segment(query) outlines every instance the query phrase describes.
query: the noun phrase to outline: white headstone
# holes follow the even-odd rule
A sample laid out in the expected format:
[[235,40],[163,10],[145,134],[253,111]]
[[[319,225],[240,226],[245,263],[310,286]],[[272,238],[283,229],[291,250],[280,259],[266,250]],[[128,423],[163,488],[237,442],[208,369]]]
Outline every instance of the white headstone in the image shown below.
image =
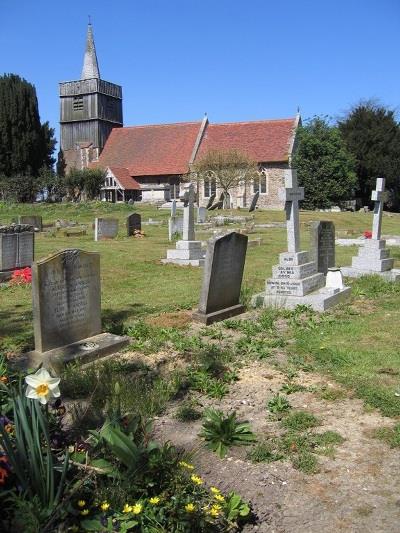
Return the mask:
[[381,239],[381,230],[383,207],[383,195],[385,188],[385,178],[378,178],[376,181],[376,190],[372,191],[371,199],[375,202],[373,220],[373,224],[372,239]]
[[299,201],[304,199],[304,187],[298,187],[297,178],[297,171],[294,169],[287,169],[285,172],[285,188],[280,189],[279,194],[280,199],[285,201],[285,206],[287,229],[288,252],[296,253],[300,251],[300,234],[299,211]]

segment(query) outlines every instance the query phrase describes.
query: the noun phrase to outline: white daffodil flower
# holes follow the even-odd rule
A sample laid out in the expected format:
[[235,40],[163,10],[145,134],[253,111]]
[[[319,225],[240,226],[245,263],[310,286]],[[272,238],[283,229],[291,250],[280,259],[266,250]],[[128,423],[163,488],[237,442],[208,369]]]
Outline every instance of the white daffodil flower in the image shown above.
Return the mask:
[[52,398],[58,398],[60,395],[60,391],[58,386],[60,382],[60,378],[53,378],[45,368],[41,368],[34,374],[32,374],[25,377],[25,382],[27,383],[26,396],[29,398],[39,400],[41,404],[45,404]]

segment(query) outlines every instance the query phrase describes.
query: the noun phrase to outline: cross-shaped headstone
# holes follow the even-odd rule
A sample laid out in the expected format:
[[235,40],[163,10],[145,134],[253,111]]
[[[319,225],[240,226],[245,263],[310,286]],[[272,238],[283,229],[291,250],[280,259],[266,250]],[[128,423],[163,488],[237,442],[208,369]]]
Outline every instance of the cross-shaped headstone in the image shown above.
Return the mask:
[[294,169],[287,169],[285,172],[285,188],[280,189],[279,194],[280,199],[285,201],[285,206],[287,230],[288,252],[292,252],[295,253],[300,251],[300,235],[299,212],[299,201],[304,200],[304,187],[298,187],[297,176],[297,171]]
[[375,203],[374,207],[373,224],[372,239],[381,239],[381,228],[383,208],[383,193],[385,189],[385,178],[377,178],[376,183],[376,190],[372,191],[371,199],[376,202]]
[[191,241],[195,240],[194,223],[194,196],[195,196],[193,183],[189,183],[189,184],[185,186],[185,194],[187,194],[188,203],[186,207],[184,207],[183,220],[183,240],[187,240]]

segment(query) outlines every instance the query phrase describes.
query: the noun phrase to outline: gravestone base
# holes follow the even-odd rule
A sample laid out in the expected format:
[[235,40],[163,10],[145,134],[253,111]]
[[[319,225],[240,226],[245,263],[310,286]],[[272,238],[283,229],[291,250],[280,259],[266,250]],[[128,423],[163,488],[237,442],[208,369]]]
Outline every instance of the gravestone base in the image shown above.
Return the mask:
[[299,305],[304,305],[309,306],[315,311],[322,312],[346,300],[351,294],[351,287],[345,287],[342,289],[329,289],[323,288],[318,291],[313,292],[303,296],[282,295],[261,293],[254,295],[251,301],[251,305],[255,307],[270,307],[292,309]]
[[204,266],[204,254],[201,247],[201,241],[187,241],[181,240],[176,242],[176,250],[167,250],[167,258],[161,260],[164,264],[171,263],[181,265],[200,266]]
[[65,346],[56,348],[45,352],[41,352],[34,350],[23,354],[14,360],[9,361],[12,366],[21,370],[26,370],[38,367],[41,363],[45,368],[51,368],[58,373],[62,370],[63,366],[73,361],[78,361],[81,363],[87,363],[99,358],[115,353],[128,344],[130,340],[128,336],[120,336],[108,333],[102,333]]
[[209,325],[215,322],[221,321],[231,317],[236,316],[245,312],[245,307],[240,304],[227,308],[211,313],[203,313],[199,311],[193,312],[192,317],[193,321],[203,323],[201,324]]
[[366,269],[358,269],[351,267],[341,267],[341,271],[343,276],[353,278],[358,278],[362,276],[371,275],[377,275],[388,281],[393,282],[400,282],[400,269],[394,269],[383,271],[378,271]]
[[0,283],[5,283],[9,281],[12,277],[14,270],[9,270],[7,271],[0,271]]

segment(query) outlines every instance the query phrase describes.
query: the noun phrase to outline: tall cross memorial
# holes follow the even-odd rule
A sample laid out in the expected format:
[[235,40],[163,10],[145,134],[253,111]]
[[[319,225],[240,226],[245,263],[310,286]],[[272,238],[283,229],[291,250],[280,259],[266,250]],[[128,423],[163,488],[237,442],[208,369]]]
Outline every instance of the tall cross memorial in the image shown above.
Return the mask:
[[280,189],[279,194],[279,198],[285,202],[285,207],[287,230],[288,253],[296,253],[300,251],[300,235],[299,212],[299,201],[304,199],[304,187],[298,187],[297,172],[295,169],[290,169],[286,171],[285,180],[285,188]]
[[183,240],[190,241],[195,241],[194,222],[194,200],[195,196],[194,187],[191,182],[187,187],[186,194],[187,192],[187,206],[184,207],[183,220]]
[[373,220],[373,224],[372,239],[381,239],[381,231],[383,208],[383,195],[385,188],[385,178],[378,178],[376,181],[376,189],[372,192],[371,199],[375,202]]

